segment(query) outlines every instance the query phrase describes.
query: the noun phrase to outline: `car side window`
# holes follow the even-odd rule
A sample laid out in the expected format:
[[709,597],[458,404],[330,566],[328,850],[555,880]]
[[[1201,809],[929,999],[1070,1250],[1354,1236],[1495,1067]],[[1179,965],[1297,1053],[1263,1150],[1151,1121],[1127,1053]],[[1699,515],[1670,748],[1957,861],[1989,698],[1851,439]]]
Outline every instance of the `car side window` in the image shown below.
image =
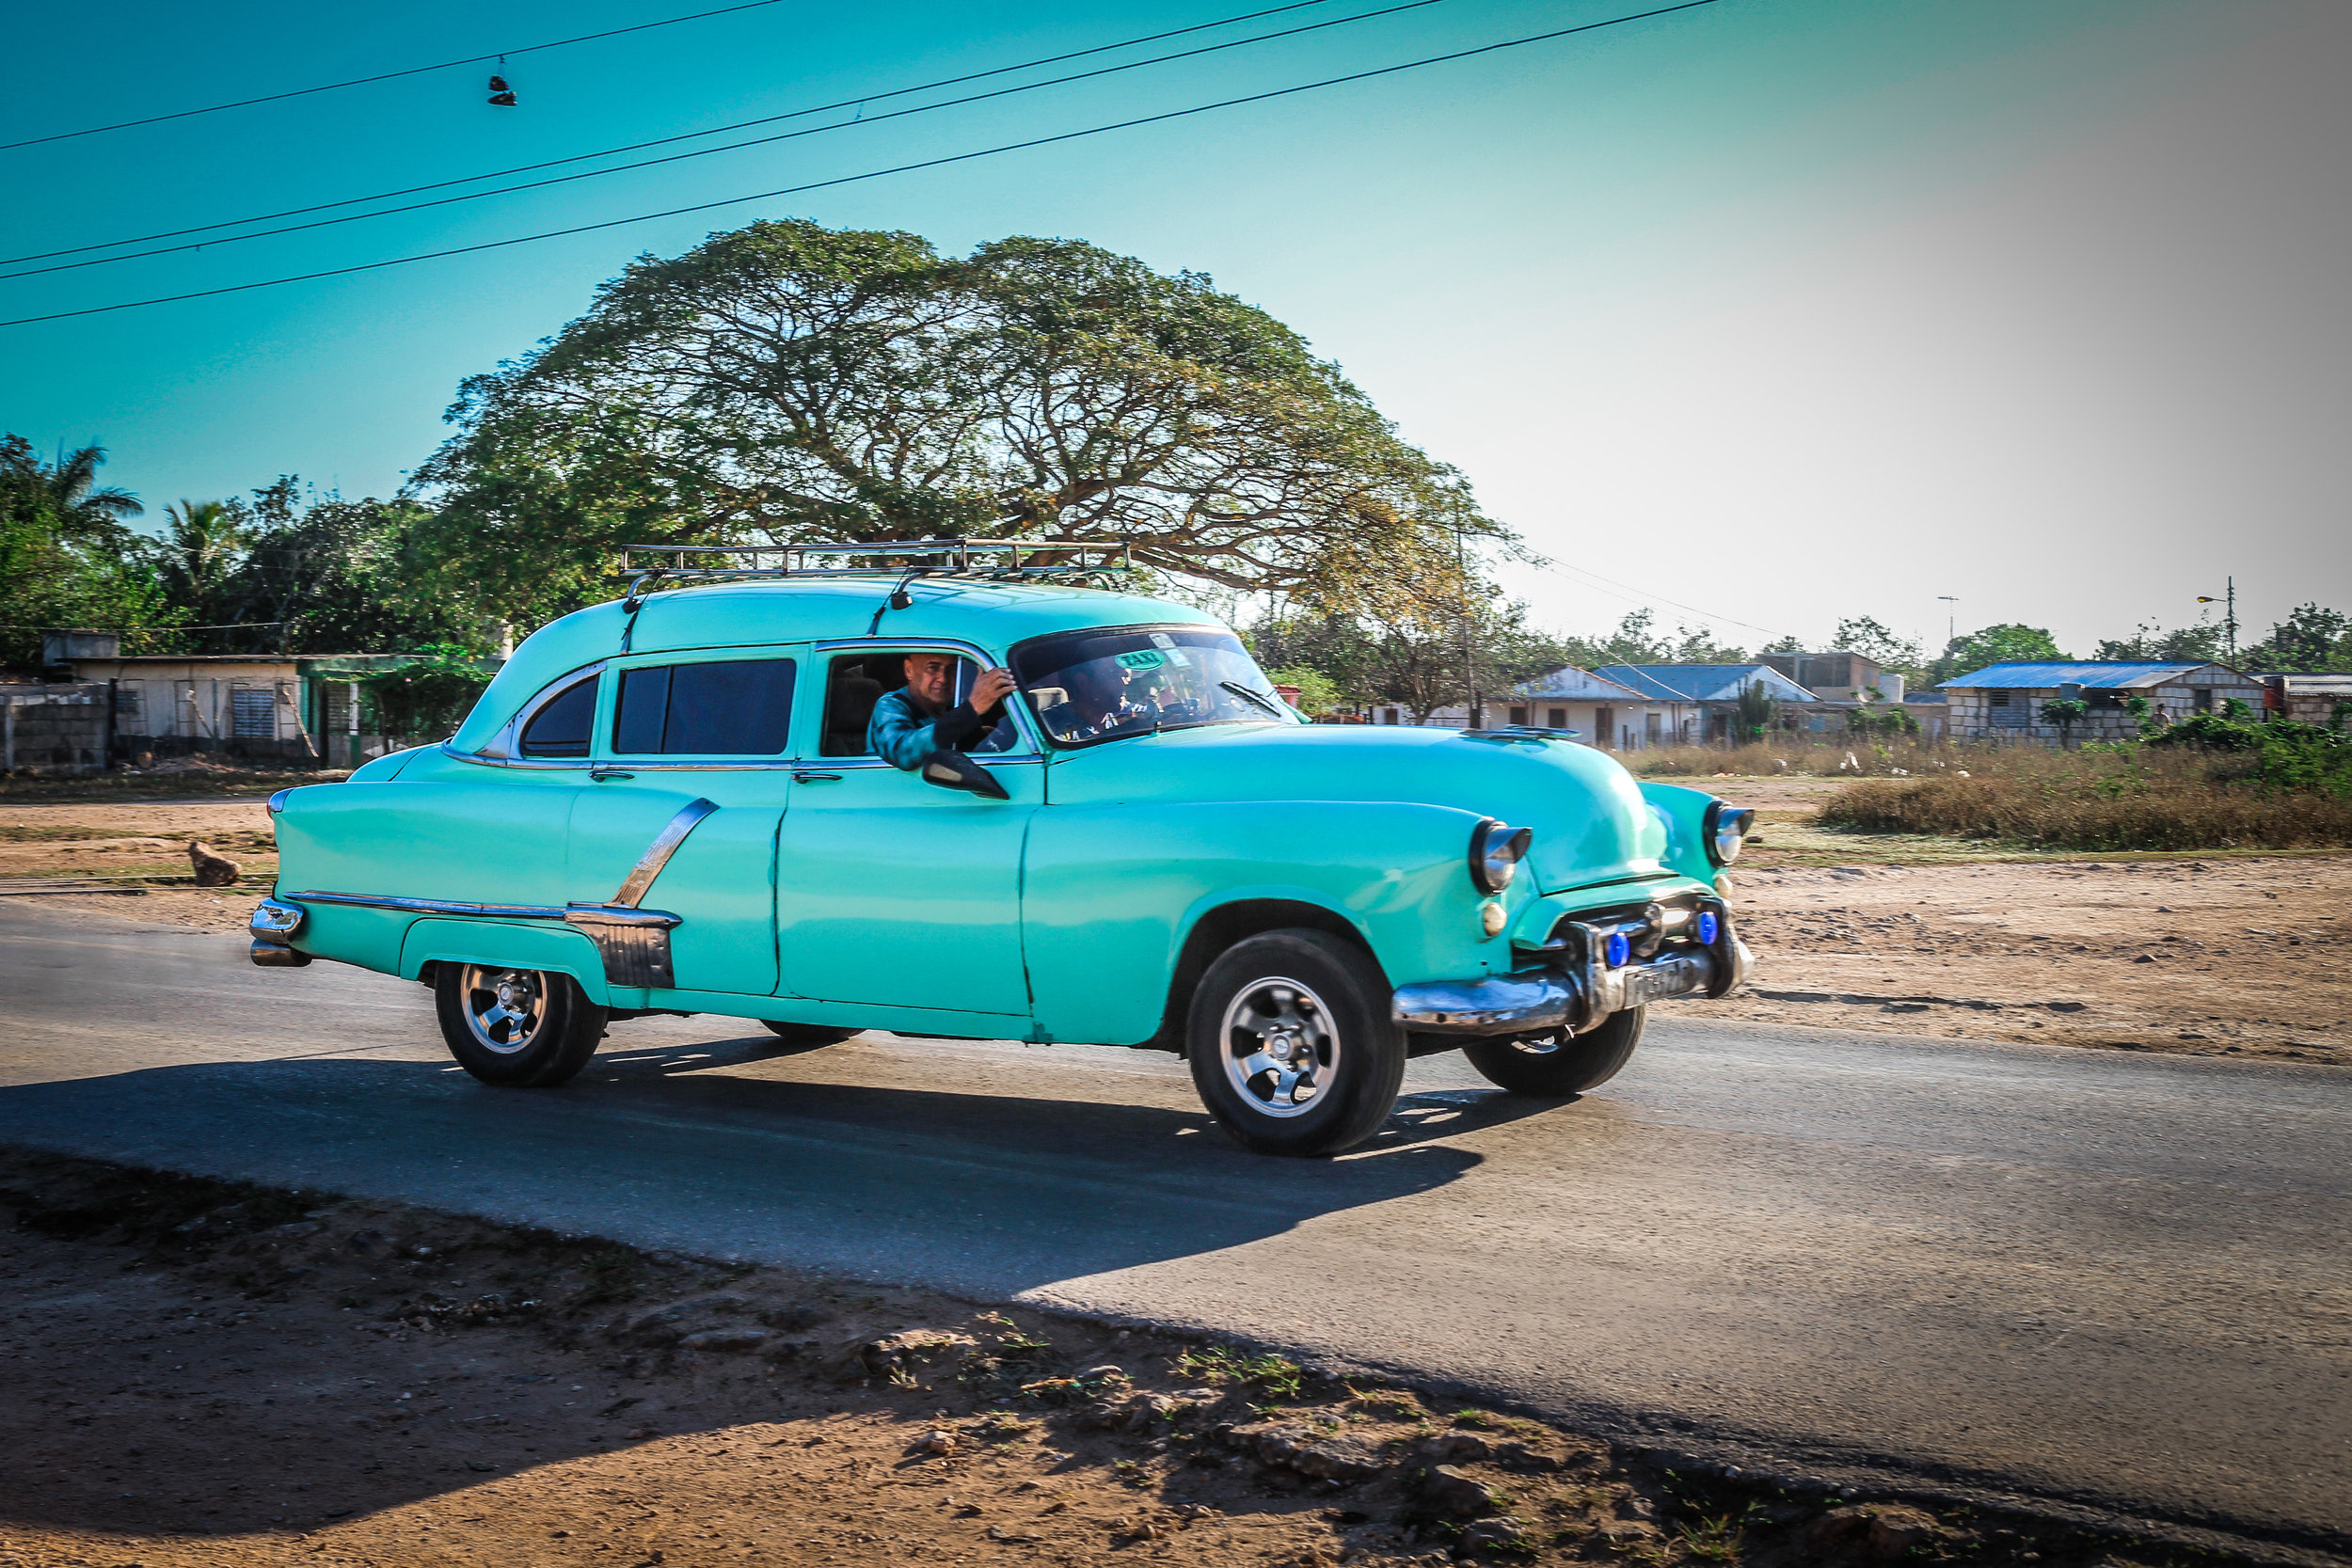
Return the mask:
[[[905,688],[904,651],[836,656],[829,667],[820,754],[829,757],[861,757],[873,755],[866,736],[874,707],[884,694]],[[977,754],[1009,752],[1020,746],[1020,734],[1009,716],[965,750]],[[959,658],[953,701],[961,702],[968,695],[980,669],[969,658]]]
[[589,754],[598,679],[592,675],[575,683],[540,707],[523,729],[518,749],[523,756],[552,758],[584,758]]
[[774,658],[640,667],[622,672],[613,726],[612,752],[619,756],[661,754],[772,756],[787,750],[795,672],[794,660]]

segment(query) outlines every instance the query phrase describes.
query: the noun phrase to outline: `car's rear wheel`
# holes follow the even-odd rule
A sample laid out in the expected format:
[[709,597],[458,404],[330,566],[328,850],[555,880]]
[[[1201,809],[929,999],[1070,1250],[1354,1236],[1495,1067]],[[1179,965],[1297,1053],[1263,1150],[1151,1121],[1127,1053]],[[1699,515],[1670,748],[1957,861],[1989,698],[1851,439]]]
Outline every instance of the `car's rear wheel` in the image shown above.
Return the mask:
[[853,1037],[863,1031],[765,1020],[761,1023],[787,1047],[796,1050],[816,1049],[842,1042]]
[[436,974],[437,1014],[446,1042],[456,1062],[479,1081],[501,1086],[551,1087],[569,1081],[588,1063],[603,1036],[607,1010],[590,1001],[568,974],[443,961]]
[[1207,1108],[1230,1135],[1246,1148],[1269,1154],[1321,1155],[1341,1152],[1370,1138],[1394,1108],[1406,1053],[1405,1033],[1388,1017],[1386,979],[1369,955],[1350,942],[1310,929],[1284,929],[1244,939],[1213,961],[1192,997],[1187,1022],[1187,1053],[1196,1087]]
[[1645,1020],[1645,1006],[1636,1006],[1610,1015],[1593,1030],[1572,1037],[1565,1029],[1533,1039],[1479,1039],[1465,1045],[1464,1053],[1475,1069],[1498,1086],[1513,1093],[1546,1098],[1567,1098],[1592,1089],[1613,1078],[1627,1063],[1640,1040]]

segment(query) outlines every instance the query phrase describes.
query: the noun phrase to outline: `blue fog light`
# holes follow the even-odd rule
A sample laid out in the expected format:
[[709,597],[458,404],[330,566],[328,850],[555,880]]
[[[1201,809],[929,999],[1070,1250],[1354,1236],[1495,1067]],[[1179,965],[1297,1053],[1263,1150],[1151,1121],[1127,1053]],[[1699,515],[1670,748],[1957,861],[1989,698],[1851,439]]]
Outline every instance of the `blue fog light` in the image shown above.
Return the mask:
[[1629,961],[1630,955],[1630,942],[1623,932],[1613,932],[1606,940],[1604,950],[1606,963],[1611,967],[1622,967]]
[[1716,942],[1720,928],[1718,917],[1714,912],[1703,911],[1697,916],[1696,928],[1697,940],[1703,945],[1711,946]]

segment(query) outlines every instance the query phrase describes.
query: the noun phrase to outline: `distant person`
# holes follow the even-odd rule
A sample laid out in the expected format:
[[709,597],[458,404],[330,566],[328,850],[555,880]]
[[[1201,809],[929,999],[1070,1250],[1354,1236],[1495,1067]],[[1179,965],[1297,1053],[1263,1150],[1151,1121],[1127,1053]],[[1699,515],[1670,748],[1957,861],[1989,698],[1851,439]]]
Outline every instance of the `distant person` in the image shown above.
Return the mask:
[[1003,711],[1004,699],[1016,689],[1010,671],[998,666],[980,673],[967,699],[961,704],[951,702],[961,660],[953,654],[924,652],[907,655],[901,663],[907,685],[883,695],[875,705],[867,730],[868,749],[900,769],[916,770],[925,755],[935,750],[968,751],[1001,725],[1010,722]]

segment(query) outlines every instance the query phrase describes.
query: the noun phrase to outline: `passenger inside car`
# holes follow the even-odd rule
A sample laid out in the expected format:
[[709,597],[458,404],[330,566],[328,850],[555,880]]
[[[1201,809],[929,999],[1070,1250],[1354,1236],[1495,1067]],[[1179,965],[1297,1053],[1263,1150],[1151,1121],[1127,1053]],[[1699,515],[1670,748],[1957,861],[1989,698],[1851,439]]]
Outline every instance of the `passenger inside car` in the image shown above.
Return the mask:
[[[1010,672],[999,667],[979,672],[969,679],[968,695],[956,700],[969,662],[946,652],[920,651],[899,656],[904,684],[873,699],[866,732],[866,750],[902,769],[913,770],[934,750],[999,750],[1010,742],[1011,721],[1004,711],[1004,699],[1015,689]],[[854,688],[841,692],[846,711],[864,692]],[[826,739],[833,740],[835,724],[829,714]],[[850,679],[879,685],[869,674]]]

